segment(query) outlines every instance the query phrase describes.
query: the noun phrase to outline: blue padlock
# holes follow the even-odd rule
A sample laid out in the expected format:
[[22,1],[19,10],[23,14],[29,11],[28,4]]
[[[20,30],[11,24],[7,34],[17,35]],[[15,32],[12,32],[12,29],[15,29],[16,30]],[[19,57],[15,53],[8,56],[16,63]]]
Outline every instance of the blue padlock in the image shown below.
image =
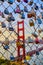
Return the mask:
[[9,47],[10,46],[6,45],[4,47],[5,50],[9,49]]
[[23,10],[21,13],[21,19],[25,19],[25,16]]
[[13,4],[14,0],[8,0],[9,5],[10,4]]
[[33,43],[33,38],[32,40],[29,36],[28,38],[28,42],[31,43]]
[[15,59],[13,55],[11,55],[10,58],[11,61],[14,61]]
[[38,24],[41,24],[42,22],[40,18],[38,16],[37,21],[38,19]]
[[6,14],[9,15],[9,12],[7,8],[4,10],[5,15]]
[[25,17],[23,13],[21,18],[24,19],[25,19]]

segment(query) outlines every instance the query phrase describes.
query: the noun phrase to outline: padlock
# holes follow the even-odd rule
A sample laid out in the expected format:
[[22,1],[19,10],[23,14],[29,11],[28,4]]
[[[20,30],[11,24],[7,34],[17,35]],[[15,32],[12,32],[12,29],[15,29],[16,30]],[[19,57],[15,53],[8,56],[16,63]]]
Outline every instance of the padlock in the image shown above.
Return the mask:
[[34,33],[31,34],[36,38],[39,36],[34,32]]
[[37,31],[40,33],[43,31],[40,29]]
[[30,55],[26,55],[26,60],[30,60],[31,59]]
[[34,24],[33,22],[29,22],[29,23],[31,27],[35,25]]
[[20,44],[22,43],[17,41],[16,44],[18,46],[22,45],[24,44]]
[[15,60],[14,55],[13,57],[13,53],[10,57],[10,60],[13,61]]
[[35,6],[35,10],[38,10],[38,6]]
[[8,0],[9,5],[10,4],[13,4],[14,0]]
[[8,22],[15,21],[15,19],[12,15],[12,13],[9,13],[9,15],[7,19]]
[[17,5],[16,9],[13,11],[16,13],[21,13],[21,11],[18,5]]
[[4,13],[0,11],[0,16],[2,16],[2,18],[5,18]]
[[22,0],[26,3],[28,3],[28,0]]
[[35,2],[34,6],[35,10],[38,10],[39,9],[37,5],[36,4]]
[[11,17],[8,17],[7,20],[9,22],[11,22]]
[[31,7],[33,3],[33,0],[32,0],[28,3]]
[[30,65],[30,63],[28,62],[24,62],[24,65]]
[[16,42],[16,45],[19,46],[20,44],[20,42]]
[[34,26],[34,22],[31,18],[29,21],[29,24],[31,27]]
[[43,1],[43,0],[40,0],[42,1]]
[[6,45],[4,46],[3,46],[5,50],[8,50],[10,48],[8,47],[10,46]]
[[17,0],[17,2],[20,2],[20,0]]
[[33,41],[29,36],[28,39],[28,43],[33,43]]
[[36,17],[36,13],[35,12],[31,12],[32,16],[32,17]]
[[29,12],[27,15],[28,18],[34,17],[35,21],[36,19],[36,13],[34,12]]
[[5,15],[6,14],[9,15],[9,12],[7,8],[4,10]]
[[9,27],[9,31],[14,31],[13,27]]
[[38,44],[40,42],[38,38],[38,36],[35,40],[35,43]]
[[11,17],[11,21],[15,21],[15,19],[12,15]]
[[25,17],[24,12],[21,12],[21,19],[25,19]]
[[25,13],[26,12],[28,12],[28,10],[26,6],[24,8]]
[[3,28],[7,27],[6,26],[4,22],[1,23],[2,27]]
[[39,55],[39,51],[36,51],[36,55]]
[[0,0],[3,2],[4,2],[4,0]]
[[42,22],[39,16],[37,19],[38,20],[38,24],[41,24]]
[[43,11],[43,5],[41,3],[41,8]]
[[22,14],[21,19],[25,19],[25,16],[22,12],[21,16]]
[[4,13],[0,11],[0,16],[2,16],[2,18],[5,18]]
[[29,12],[27,15],[28,18],[31,18],[32,16],[31,12],[30,14]]

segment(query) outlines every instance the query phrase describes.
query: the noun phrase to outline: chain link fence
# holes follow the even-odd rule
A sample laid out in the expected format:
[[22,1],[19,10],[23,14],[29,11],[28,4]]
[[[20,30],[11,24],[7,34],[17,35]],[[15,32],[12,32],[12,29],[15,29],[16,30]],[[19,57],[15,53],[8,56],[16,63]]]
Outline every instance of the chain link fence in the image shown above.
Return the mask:
[[[18,34],[17,31],[17,22],[20,21],[24,20],[24,26],[25,30],[24,28],[25,32],[25,46],[26,54],[29,53],[30,53],[30,56],[32,53],[31,59],[26,61],[30,63],[30,65],[33,65],[31,64],[36,63],[38,65],[43,65],[43,0],[1,0],[0,3],[0,58],[11,60],[11,57],[17,57],[17,51],[16,42]],[[22,50],[21,51],[22,53]]]

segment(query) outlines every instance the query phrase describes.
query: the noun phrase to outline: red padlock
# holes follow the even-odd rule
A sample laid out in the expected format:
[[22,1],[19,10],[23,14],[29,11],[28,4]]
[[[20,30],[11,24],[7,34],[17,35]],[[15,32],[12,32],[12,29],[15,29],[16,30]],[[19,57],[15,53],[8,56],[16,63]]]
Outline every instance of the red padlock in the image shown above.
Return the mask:
[[20,0],[17,0],[17,2],[20,2]]
[[27,15],[28,18],[31,18],[32,16],[31,12],[30,14],[29,12]]
[[35,43],[38,44],[39,42],[38,36],[35,40]]

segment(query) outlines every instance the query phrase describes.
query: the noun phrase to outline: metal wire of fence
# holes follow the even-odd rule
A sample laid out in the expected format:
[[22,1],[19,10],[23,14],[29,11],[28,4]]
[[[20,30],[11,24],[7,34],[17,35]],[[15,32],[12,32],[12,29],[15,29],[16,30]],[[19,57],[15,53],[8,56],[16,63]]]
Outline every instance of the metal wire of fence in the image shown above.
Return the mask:
[[[43,61],[43,4],[43,0],[35,0],[37,1],[33,0],[35,1],[31,0],[23,0],[25,1],[21,0],[22,1],[18,0],[14,0],[10,1],[11,0],[5,0],[4,2],[1,0],[0,3],[0,58],[2,58],[6,59],[11,60],[10,57],[12,56],[16,57],[17,56],[17,52],[16,41],[18,33],[17,32],[17,22],[23,20],[24,20],[25,34],[25,42],[26,40],[25,45],[26,53],[29,52],[33,51],[31,50],[37,50],[38,47],[39,48],[42,48],[42,51],[40,51],[40,49],[38,49],[39,50],[39,52],[35,53],[31,58],[31,60],[27,61],[31,63],[30,64],[34,62],[37,64],[37,62],[41,65],[41,63],[39,62]],[[42,44],[36,44],[40,42],[38,42],[36,43],[35,41],[33,45],[32,43],[31,45],[32,41],[36,40],[34,39],[37,38],[37,35],[40,41],[41,39],[42,43],[41,41]],[[21,51],[22,53],[22,50]]]

